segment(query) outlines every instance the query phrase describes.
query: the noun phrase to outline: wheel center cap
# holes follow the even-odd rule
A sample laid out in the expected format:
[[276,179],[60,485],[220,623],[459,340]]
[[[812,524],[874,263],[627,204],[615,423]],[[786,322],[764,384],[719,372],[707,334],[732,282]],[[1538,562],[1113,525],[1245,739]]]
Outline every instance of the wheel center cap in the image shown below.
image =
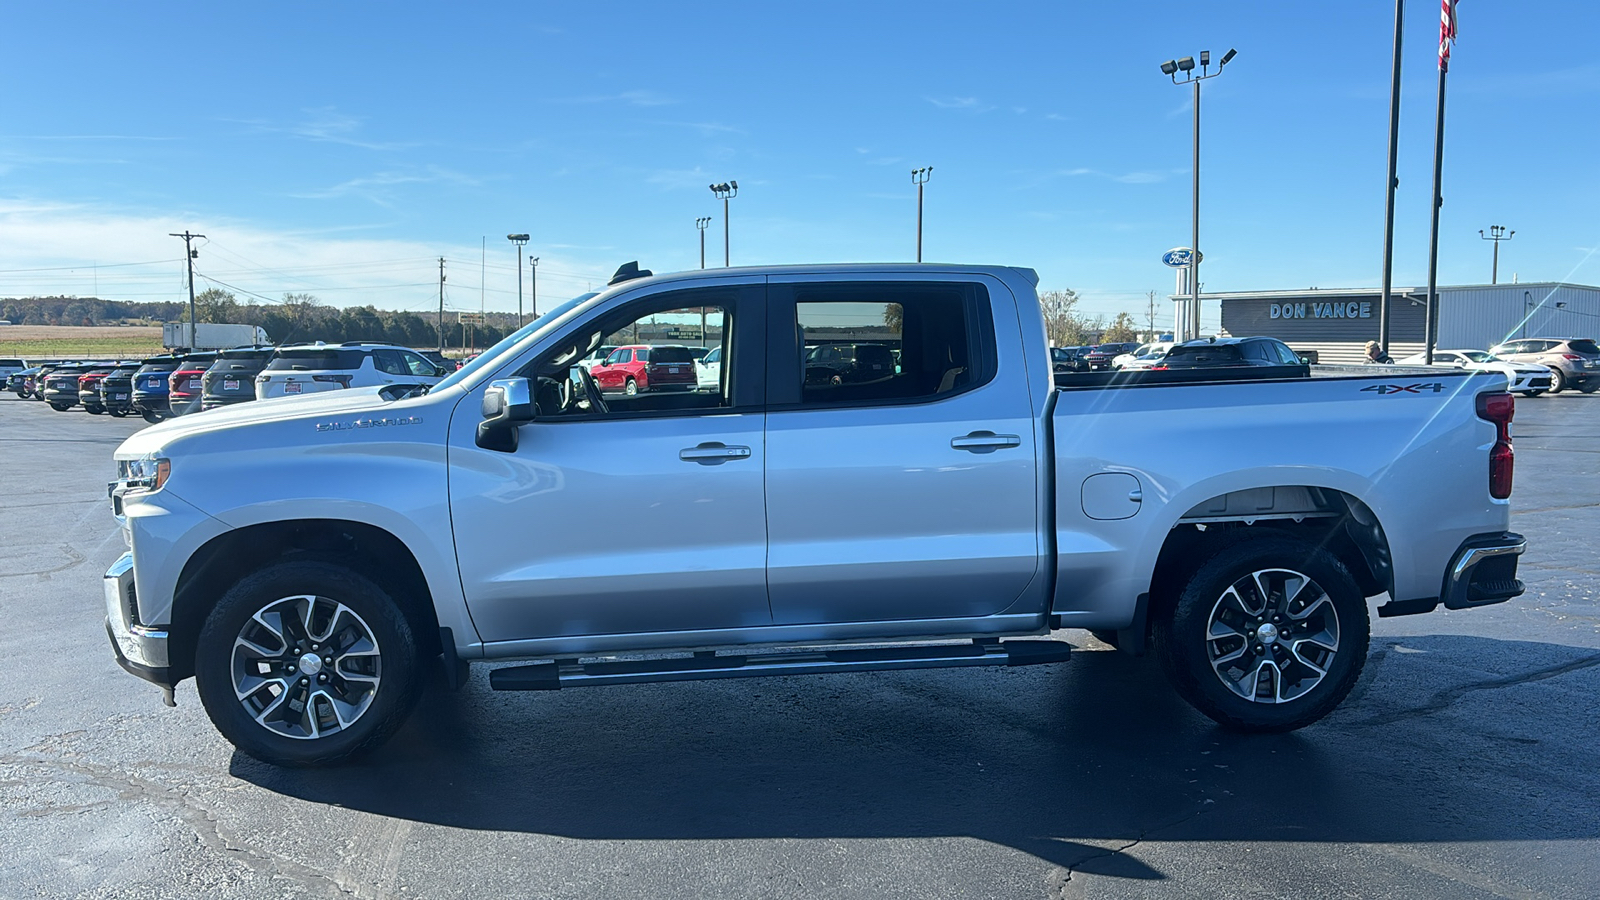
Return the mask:
[[307,675],[314,675],[319,673],[323,666],[323,661],[316,653],[305,653],[298,659],[298,667],[301,672]]
[[1269,645],[1277,641],[1279,634],[1278,628],[1273,623],[1264,623],[1258,627],[1256,634],[1261,643]]

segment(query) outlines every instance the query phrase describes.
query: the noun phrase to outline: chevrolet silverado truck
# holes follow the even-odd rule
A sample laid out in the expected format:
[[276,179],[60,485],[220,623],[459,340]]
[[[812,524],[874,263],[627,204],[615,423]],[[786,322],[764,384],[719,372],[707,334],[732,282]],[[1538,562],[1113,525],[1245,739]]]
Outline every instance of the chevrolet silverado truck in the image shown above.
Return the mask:
[[[1053,629],[1086,628],[1132,654],[1152,649],[1179,695],[1228,729],[1273,732],[1305,727],[1335,709],[1356,682],[1368,653],[1370,597],[1381,616],[1473,607],[1517,597],[1522,537],[1508,532],[1513,401],[1503,374],[1396,367],[1283,367],[1054,375],[1032,270],[981,266],[867,265],[734,268],[653,277],[630,263],[606,289],[554,308],[433,387],[396,385],[270,400],[183,417],[135,433],[116,451],[111,503],[131,549],[105,575],[106,627],[119,664],[165,691],[189,676],[218,731],[249,756],[280,765],[331,764],[378,745],[402,723],[428,676],[459,688],[470,662],[492,663],[491,689],[526,690],[716,678],[1061,662],[1069,651]],[[724,362],[713,390],[625,395],[602,392],[581,362],[598,347],[667,332],[700,340],[712,334]],[[808,377],[806,347],[838,342],[886,347],[893,364],[849,380]]]

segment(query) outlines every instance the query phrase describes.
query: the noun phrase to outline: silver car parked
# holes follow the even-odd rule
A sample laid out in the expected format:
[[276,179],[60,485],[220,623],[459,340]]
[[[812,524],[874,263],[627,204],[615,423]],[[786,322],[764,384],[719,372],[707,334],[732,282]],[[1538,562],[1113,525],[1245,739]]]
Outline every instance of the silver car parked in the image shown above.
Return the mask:
[[1600,347],[1591,339],[1526,338],[1508,341],[1491,348],[1489,353],[1511,362],[1543,365],[1552,371],[1550,393],[1555,394],[1569,387],[1574,387],[1586,394],[1600,390]]

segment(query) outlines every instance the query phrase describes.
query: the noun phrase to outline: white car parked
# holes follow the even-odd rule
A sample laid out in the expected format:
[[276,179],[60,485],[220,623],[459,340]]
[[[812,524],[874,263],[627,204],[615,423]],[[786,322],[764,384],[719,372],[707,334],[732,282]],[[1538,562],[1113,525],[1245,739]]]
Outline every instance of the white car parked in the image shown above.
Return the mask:
[[1112,359],[1111,368],[1117,370],[1128,368],[1136,369],[1147,368],[1163,357],[1176,343],[1171,341],[1145,343],[1130,353],[1120,354]]
[[720,386],[720,381],[722,348],[720,346],[713,349],[702,358],[695,361],[697,384],[697,390],[717,390]]
[[445,370],[411,349],[385,343],[357,341],[334,345],[320,343],[280,347],[256,379],[256,397],[261,400],[359,387],[378,386],[398,383],[432,385],[445,378]]
[[[1506,375],[1510,383],[1508,391],[1530,397],[1540,396],[1551,388],[1551,370],[1543,366],[1506,360],[1482,350],[1435,350],[1433,355],[1434,366],[1466,369],[1472,371],[1498,372]],[[1397,361],[1399,365],[1424,365],[1425,354],[1420,353]]]

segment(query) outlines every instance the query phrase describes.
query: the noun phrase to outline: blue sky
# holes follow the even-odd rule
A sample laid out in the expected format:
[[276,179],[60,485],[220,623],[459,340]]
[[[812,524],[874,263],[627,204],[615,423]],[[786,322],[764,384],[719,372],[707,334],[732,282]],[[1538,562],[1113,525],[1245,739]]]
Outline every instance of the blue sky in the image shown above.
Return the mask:
[[[935,166],[927,191],[925,258],[1035,267],[1045,288],[1076,288],[1091,312],[1144,311],[1144,292],[1173,289],[1159,254],[1189,241],[1190,95],[1158,72],[1163,59],[1237,47],[1238,58],[1203,90],[1202,280],[1209,291],[1376,285],[1380,271],[1393,2],[935,4],[295,4],[14,4],[0,33],[0,295],[62,293],[136,299],[182,296],[181,242],[165,235],[188,228],[207,234],[197,266],[208,280],[269,297],[305,290],[331,304],[426,309],[436,305],[437,256],[446,257],[451,308],[515,309],[516,271],[507,232],[530,232],[544,307],[601,282],[627,259],[662,272],[698,266],[696,216],[712,216],[707,262],[721,262],[722,209],[706,185],[738,179],[731,220],[734,264],[906,260],[915,254],[913,167]],[[1518,232],[1502,249],[1502,278],[1600,283],[1600,65],[1591,61],[1600,8],[1580,1],[1511,4],[1465,1],[1450,75],[1440,282],[1487,282],[1490,250],[1477,231],[1501,223]],[[1425,283],[1438,5],[1410,0],[1407,15],[1396,283]]]

